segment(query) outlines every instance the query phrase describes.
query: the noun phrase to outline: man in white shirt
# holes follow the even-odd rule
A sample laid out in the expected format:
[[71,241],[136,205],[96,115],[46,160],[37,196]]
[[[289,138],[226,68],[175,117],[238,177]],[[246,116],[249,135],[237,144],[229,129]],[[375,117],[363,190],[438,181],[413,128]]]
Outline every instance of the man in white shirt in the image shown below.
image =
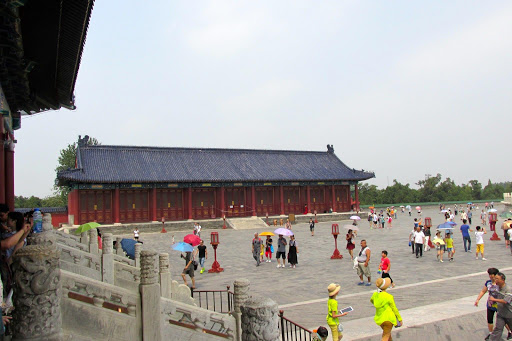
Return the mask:
[[414,239],[416,255],[416,258],[422,257],[424,241],[425,241],[425,236],[420,227],[419,226],[416,229],[415,233],[414,231]]
[[483,261],[487,260],[484,257],[484,246],[483,235],[487,233],[484,227],[483,230],[479,225],[478,227],[477,225],[475,234],[476,240],[476,258],[478,261],[478,255],[480,251],[482,258]]

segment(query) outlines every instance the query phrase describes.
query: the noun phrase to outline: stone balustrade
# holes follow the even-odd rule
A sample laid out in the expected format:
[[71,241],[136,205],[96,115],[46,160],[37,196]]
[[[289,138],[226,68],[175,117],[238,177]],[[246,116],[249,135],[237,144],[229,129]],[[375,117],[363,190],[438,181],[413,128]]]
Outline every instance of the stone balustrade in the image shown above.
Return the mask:
[[123,263],[118,262],[114,262],[114,284],[123,288],[134,290],[137,290],[138,286],[140,282],[140,269]]
[[91,253],[84,251],[78,250],[72,247],[60,244],[59,243],[58,247],[61,251],[61,268],[65,270],[89,277],[96,280],[102,280],[101,270],[102,268],[102,263],[100,255]]

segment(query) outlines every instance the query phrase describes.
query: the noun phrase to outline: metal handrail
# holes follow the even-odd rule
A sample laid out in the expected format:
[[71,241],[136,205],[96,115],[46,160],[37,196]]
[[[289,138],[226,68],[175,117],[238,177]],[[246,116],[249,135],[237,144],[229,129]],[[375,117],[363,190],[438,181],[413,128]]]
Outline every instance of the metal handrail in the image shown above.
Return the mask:
[[229,314],[233,309],[234,293],[230,291],[230,286],[226,286],[226,290],[191,290],[191,295],[196,301],[199,307],[221,313],[225,313]]
[[280,309],[279,313],[280,321],[279,325],[281,336],[281,341],[286,341],[290,340],[297,341],[295,340],[303,341],[301,340],[308,341],[312,341],[312,332],[306,328],[284,317],[284,311]]

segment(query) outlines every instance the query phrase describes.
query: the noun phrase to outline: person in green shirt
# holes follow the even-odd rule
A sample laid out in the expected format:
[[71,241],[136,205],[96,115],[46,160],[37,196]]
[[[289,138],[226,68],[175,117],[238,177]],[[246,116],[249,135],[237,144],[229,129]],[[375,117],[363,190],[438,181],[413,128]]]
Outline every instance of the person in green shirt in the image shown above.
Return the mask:
[[447,232],[445,238],[446,248],[448,253],[449,261],[453,261],[453,256],[455,252],[453,244],[453,240],[451,236],[450,232]]
[[332,341],[339,341],[343,337],[342,333],[338,329],[339,321],[339,317],[346,315],[348,313],[339,313],[338,308],[338,303],[336,297],[339,292],[341,288],[339,284],[331,283],[328,287],[329,298],[328,301],[328,313],[326,319],[332,333]]
[[376,280],[377,291],[371,296],[370,302],[375,306],[376,310],[374,318],[375,323],[381,327],[383,332],[381,341],[392,341],[391,333],[393,326],[401,327],[403,323],[401,316],[395,304],[393,296],[386,292],[391,283],[390,278],[380,278]]

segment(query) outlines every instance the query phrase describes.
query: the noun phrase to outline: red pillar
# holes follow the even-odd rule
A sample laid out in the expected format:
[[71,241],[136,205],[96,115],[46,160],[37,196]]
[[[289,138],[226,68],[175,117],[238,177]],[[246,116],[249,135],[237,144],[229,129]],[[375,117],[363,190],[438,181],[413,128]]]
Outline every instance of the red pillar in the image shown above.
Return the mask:
[[280,195],[280,215],[285,215],[284,208],[284,190],[282,184],[280,187],[279,185]]
[[187,203],[188,219],[191,220],[193,219],[192,204],[192,188],[190,187],[188,188],[187,189]]
[[120,223],[120,190],[119,188],[115,188],[114,193],[113,207],[114,223]]
[[[72,189],[68,194],[68,216],[73,214],[73,219],[72,223],[74,224],[78,224],[79,220],[78,199],[78,189]],[[67,222],[71,223],[71,220]]]
[[225,188],[223,185],[220,189],[220,202],[221,218],[222,218],[226,215],[225,208]]
[[312,208],[311,210],[311,205],[310,190],[310,186],[308,185],[306,186],[307,196],[307,202],[308,212],[313,212]]
[[0,114],[0,143],[2,143],[2,145],[0,145],[0,203],[6,203],[6,186],[5,161],[5,151],[3,143],[4,139],[4,120],[2,116]]
[[15,200],[14,195],[14,152],[8,148],[4,150],[5,154],[5,203],[9,206],[10,210],[14,211],[14,204]]
[[335,185],[332,185],[331,187],[332,201],[331,199],[332,203],[332,208],[333,212],[337,212],[336,202],[335,189]]
[[252,216],[257,216],[256,207],[257,203],[256,202],[256,193],[255,188],[253,185],[251,188],[251,198],[252,212]]
[[152,188],[151,191],[151,209],[152,221],[156,222],[157,220],[158,222],[157,211],[157,190],[156,188]]
[[355,189],[355,195],[356,207],[356,211],[359,211],[359,198],[358,185],[356,182]]

